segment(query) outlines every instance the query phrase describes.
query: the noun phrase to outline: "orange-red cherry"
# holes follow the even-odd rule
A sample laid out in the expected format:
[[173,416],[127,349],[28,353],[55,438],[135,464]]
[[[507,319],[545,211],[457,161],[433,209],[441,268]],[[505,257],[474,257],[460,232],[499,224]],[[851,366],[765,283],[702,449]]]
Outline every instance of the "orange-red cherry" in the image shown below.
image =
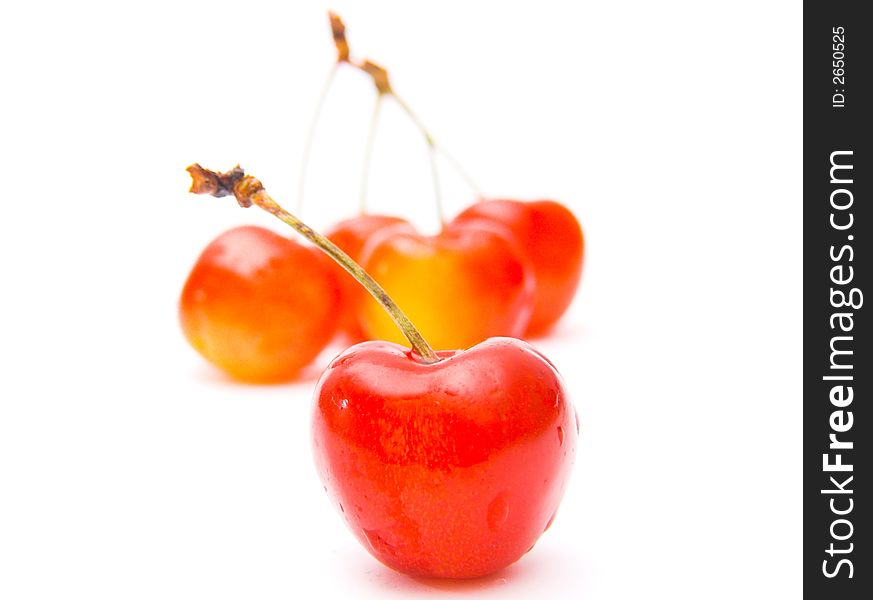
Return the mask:
[[316,248],[302,245],[261,227],[246,226],[231,229],[212,241],[200,255],[183,288],[179,309],[180,321],[185,337],[202,356],[234,378],[248,382],[265,383],[291,380],[318,355],[335,334],[339,294],[332,263]]
[[[411,232],[413,227],[404,219],[395,216],[364,213],[337,223],[326,233],[326,237],[348,254],[355,261],[360,263],[362,250],[368,240],[379,230],[391,226],[407,226]],[[359,325],[356,314],[359,306],[369,298],[368,294],[352,276],[336,264],[332,265],[339,283],[342,302],[339,321],[339,330],[345,333],[352,342],[362,341],[366,339],[366,335]]]
[[[490,337],[501,336],[520,337],[526,329],[533,306],[533,279],[531,266],[509,234],[491,224],[482,222],[448,226],[436,236],[425,236],[405,228],[385,228],[375,233],[362,251],[361,264],[386,291],[434,347],[444,349],[466,349]],[[403,343],[403,336],[386,312],[371,297],[361,304],[358,311],[359,323],[368,338]]]
[[499,199],[481,201],[469,207],[457,216],[453,222],[458,225],[484,219],[500,224],[510,230],[530,258],[536,280],[535,303],[532,316],[525,333],[530,336],[547,332],[567,310],[578,288],[583,266],[585,245],[582,228],[573,213],[566,207],[558,202],[547,200],[528,202]]

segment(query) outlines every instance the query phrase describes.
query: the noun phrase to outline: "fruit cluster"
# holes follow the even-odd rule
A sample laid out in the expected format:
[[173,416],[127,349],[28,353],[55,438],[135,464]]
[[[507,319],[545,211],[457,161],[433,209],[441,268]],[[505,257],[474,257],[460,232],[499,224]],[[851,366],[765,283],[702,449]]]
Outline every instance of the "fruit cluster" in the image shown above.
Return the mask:
[[[422,235],[402,216],[362,213],[335,224],[326,235],[374,276],[437,348],[465,349],[492,336],[530,337],[545,334],[568,308],[579,284],[584,254],[583,230],[572,212],[557,202],[481,198],[431,236]],[[190,343],[206,359],[237,379],[253,382],[274,382],[293,379],[340,332],[353,342],[368,340],[404,341],[388,316],[349,276],[315,250],[259,227],[245,227],[225,232],[206,247],[193,269],[183,289],[180,306],[182,330]],[[353,61],[341,20],[331,13],[331,25],[338,56],[327,87],[340,64],[358,69],[372,77],[377,93],[377,108],[386,96],[395,99],[421,129],[432,153],[441,149],[408,106],[394,91],[385,69],[368,60]],[[302,200],[307,144],[298,205]]]
[[575,451],[578,422],[559,375],[552,363],[528,344],[515,338],[492,337],[466,350],[434,351],[385,290],[341,249],[285,211],[266,192],[261,183],[238,168],[226,173],[216,173],[192,164],[193,192],[219,196],[233,194],[243,206],[257,205],[292,226],[340,264],[376,298],[410,343],[412,350],[391,342],[369,341],[352,346],[332,361],[316,385],[313,424],[313,443],[317,467],[326,489],[354,534],[378,560],[404,573],[430,577],[471,578],[494,572],[520,558],[552,523],[566,485]]
[[[436,236],[424,236],[402,217],[366,213],[341,221],[323,237],[276,204],[259,181],[238,168],[221,174],[192,164],[192,192],[217,196],[233,195],[243,207],[256,205],[292,226],[313,244],[306,246],[257,226],[238,227],[219,236],[204,249],[183,288],[180,305],[181,326],[189,342],[208,360],[236,379],[258,383],[292,380],[338,333],[357,343],[332,361],[317,384],[313,429],[315,457],[324,485],[354,533],[375,557],[397,570],[416,575],[461,578],[481,576],[510,564],[530,549],[555,516],[572,464],[579,424],[557,371],[550,362],[519,337],[545,334],[566,311],[579,284],[584,248],[582,230],[570,210],[554,201],[479,200],[448,222]],[[380,100],[389,95],[408,108],[394,93],[385,70],[369,61],[353,62],[341,20],[330,15],[338,60],[372,76]],[[431,135],[422,128],[432,152],[439,151]]]

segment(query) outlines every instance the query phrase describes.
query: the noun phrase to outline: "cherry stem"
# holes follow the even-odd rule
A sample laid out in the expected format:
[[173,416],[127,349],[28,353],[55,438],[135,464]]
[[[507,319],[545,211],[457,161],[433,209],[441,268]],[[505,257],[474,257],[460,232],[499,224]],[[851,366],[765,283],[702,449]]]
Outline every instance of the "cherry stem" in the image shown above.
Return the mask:
[[388,92],[407,115],[423,136],[428,147],[428,152],[433,180],[435,200],[438,218],[441,226],[445,226],[445,222],[441,190],[436,159],[437,146],[433,137],[422,122],[403,98],[396,94],[393,89]]
[[366,213],[367,196],[368,192],[370,167],[382,104],[383,96],[380,92],[376,98],[370,123],[363,159],[360,189],[360,196],[359,207],[361,215]]
[[311,118],[306,136],[303,154],[301,158],[298,181],[296,209],[297,214],[302,214],[304,200],[305,184],[309,161],[317,127],[323,107],[326,101],[341,62],[337,61],[332,66],[327,77],[324,82],[313,114]]
[[440,186],[436,160],[436,154],[441,154],[481,200],[483,196],[480,186],[476,182],[452,155],[447,152],[437,141],[408,103],[400,96],[396,92],[390,82],[387,70],[372,61],[366,60],[359,63],[348,60],[349,65],[358,69],[370,76],[376,88],[379,97],[387,95],[392,97],[406,114],[422,135],[428,147],[429,157],[434,183],[434,188],[438,217],[441,224],[445,224]]
[[428,155],[432,174],[435,200],[437,215],[441,229],[444,229],[446,223],[444,213],[441,188],[436,159],[436,153],[433,145],[428,145]]
[[233,195],[241,207],[248,207],[254,204],[287,224],[329,256],[357,280],[380,304],[388,313],[410,343],[413,349],[425,363],[436,363],[440,359],[405,314],[378,283],[356,262],[337,246],[284,209],[268,194],[259,180],[244,173],[243,169],[238,166],[228,172],[222,173],[209,170],[195,163],[187,168],[192,178],[191,193],[206,194],[218,197]]
[[437,154],[441,155],[481,200],[483,196],[481,188],[456,159],[437,143],[432,135],[406,101],[395,92],[391,84],[388,72],[384,67],[369,60],[356,61],[352,59],[343,21],[337,14],[330,11],[328,13],[333,39],[337,52],[337,60],[335,67],[344,63],[368,75],[371,79],[377,91],[377,100],[370,126],[364,158],[361,189],[360,212],[365,213],[366,200],[372,151],[382,98],[387,95],[393,97],[398,104],[422,134],[428,147],[429,158],[434,184],[434,191],[438,216],[441,225],[445,225],[443,205],[437,166]]
[[435,143],[435,148],[465,182],[473,191],[479,200],[484,199],[484,195],[481,188],[456,159],[445,150],[442,146]]

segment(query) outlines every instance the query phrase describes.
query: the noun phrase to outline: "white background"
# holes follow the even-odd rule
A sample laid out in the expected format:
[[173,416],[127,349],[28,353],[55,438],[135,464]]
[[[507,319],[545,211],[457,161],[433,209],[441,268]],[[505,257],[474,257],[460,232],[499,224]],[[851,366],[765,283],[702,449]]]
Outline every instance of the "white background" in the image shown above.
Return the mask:
[[[195,161],[223,170],[238,163],[263,180],[276,198],[293,205],[304,133],[333,54],[322,2],[14,2],[0,18],[0,161],[2,177],[0,236],[0,598],[406,598],[412,596],[498,598],[792,598],[800,596],[801,520],[801,12],[792,2],[546,2],[332,3],[346,19],[353,51],[389,66],[396,88],[491,195],[559,198],[578,214],[587,234],[588,252],[582,290],[553,337],[536,342],[562,370],[581,417],[583,432],[572,481],[555,524],[522,561],[493,577],[465,584],[419,582],[383,568],[358,545],[324,496],[311,462],[308,427],[312,379],[284,386],[252,387],[227,382],[189,349],[177,326],[176,304],[183,281],[201,248],[222,230],[246,222],[284,230],[255,209],[187,194],[186,166]],[[368,81],[347,71],[334,88],[313,153],[304,217],[319,229],[356,211],[362,147],[373,98]],[[426,152],[410,123],[389,103],[379,132],[370,195],[374,211],[403,213],[426,231],[436,230]],[[467,187],[443,165],[447,210],[452,215],[473,199]]]

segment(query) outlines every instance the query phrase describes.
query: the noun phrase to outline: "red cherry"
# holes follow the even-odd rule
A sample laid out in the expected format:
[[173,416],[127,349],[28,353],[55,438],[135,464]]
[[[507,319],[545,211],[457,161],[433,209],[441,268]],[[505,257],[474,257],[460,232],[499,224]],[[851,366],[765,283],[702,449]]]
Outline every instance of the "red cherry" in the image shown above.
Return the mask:
[[441,361],[427,365],[405,348],[388,342],[367,342],[351,347],[333,361],[317,383],[313,435],[316,464],[324,484],[353,533],[373,556],[388,566],[408,574],[427,577],[470,578],[489,574],[509,565],[528,551],[551,523],[563,494],[574,457],[577,433],[574,412],[555,367],[528,344],[516,339],[492,338],[464,352],[439,352]]
[[[437,236],[425,236],[403,228],[385,228],[376,233],[362,250],[361,264],[380,284],[416,325],[424,338],[437,348],[465,349],[493,336],[521,336],[527,326],[533,306],[534,283],[530,263],[508,233],[489,223],[450,224]],[[371,298],[360,306],[359,321],[369,338],[402,342],[404,337],[381,306]]]
[[509,229],[529,255],[536,279],[535,305],[526,333],[532,335],[543,334],[563,315],[573,299],[580,280],[584,256],[584,239],[581,227],[571,211],[559,203],[548,200],[525,202],[510,200],[485,200],[470,206],[455,218],[454,223],[467,223],[480,219],[484,219],[499,223]]
[[200,255],[183,288],[179,311],[182,330],[193,347],[209,361],[237,379],[253,382],[272,382],[290,380],[319,354],[336,332],[335,315],[338,309],[339,295],[333,272],[334,265],[316,248],[304,246],[261,227],[248,226],[232,229],[213,240]]
[[[391,226],[408,226],[411,231],[412,227],[405,219],[387,215],[362,214],[339,222],[326,233],[326,237],[347,253],[355,262],[360,262],[362,250],[368,240],[379,230]],[[337,265],[332,264],[340,287],[342,305],[339,329],[347,334],[350,340],[356,342],[366,340],[366,335],[358,323],[356,315],[359,306],[368,298],[368,294],[354,278]]]

